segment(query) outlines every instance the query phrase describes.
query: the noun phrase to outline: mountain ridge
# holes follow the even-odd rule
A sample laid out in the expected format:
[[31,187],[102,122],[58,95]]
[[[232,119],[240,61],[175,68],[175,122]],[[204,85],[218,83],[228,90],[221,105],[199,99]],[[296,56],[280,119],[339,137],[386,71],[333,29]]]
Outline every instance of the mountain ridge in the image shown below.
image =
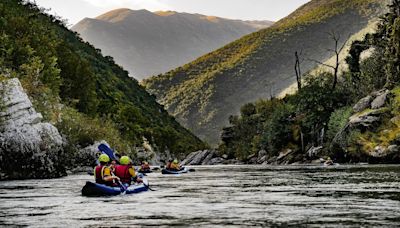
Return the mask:
[[203,15],[199,14],[179,13],[171,11],[153,12],[145,10],[116,9],[101,15],[93,19],[86,18],[71,28],[76,32],[80,33],[82,38],[100,49],[106,54],[114,57],[117,63],[125,67],[130,73],[130,75],[135,77],[140,80],[146,77],[163,73],[189,62],[236,39],[270,25],[272,23],[265,21],[251,21],[229,20],[223,18]]

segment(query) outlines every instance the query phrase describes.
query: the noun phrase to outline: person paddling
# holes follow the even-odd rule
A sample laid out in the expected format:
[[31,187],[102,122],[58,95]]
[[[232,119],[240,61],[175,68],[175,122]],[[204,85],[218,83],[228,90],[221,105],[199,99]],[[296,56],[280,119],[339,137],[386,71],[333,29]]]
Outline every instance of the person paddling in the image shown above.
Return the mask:
[[98,162],[99,160],[99,165],[94,168],[94,176],[96,183],[101,184],[103,184],[109,186],[115,186],[115,180],[119,181],[120,178],[112,175],[112,172],[109,166],[110,159],[108,155],[104,154],[101,154],[99,157]]
[[120,179],[123,184],[130,185],[132,180],[139,183],[143,182],[143,180],[137,176],[134,169],[132,165],[132,162],[128,156],[122,156],[120,159],[120,165],[116,165],[115,170],[115,175],[120,178]]
[[151,170],[150,167],[149,163],[146,161],[142,162],[142,163],[139,171],[142,172],[149,172]]
[[174,159],[172,163],[170,165],[169,170],[180,171],[181,169],[180,165],[177,159]]
[[171,159],[170,158],[166,164],[165,168],[168,170],[170,169],[171,165],[173,160]]

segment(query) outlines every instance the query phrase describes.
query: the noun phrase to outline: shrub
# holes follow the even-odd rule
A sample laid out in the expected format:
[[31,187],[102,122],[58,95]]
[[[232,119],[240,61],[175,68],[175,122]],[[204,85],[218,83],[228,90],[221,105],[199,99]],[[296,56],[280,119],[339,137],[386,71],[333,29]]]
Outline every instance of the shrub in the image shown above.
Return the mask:
[[90,145],[97,141],[105,140],[116,149],[119,151],[130,151],[129,147],[130,143],[123,140],[119,132],[113,122],[107,119],[91,118],[79,112],[72,108],[67,107],[63,108],[59,116],[59,120],[56,125],[60,132],[68,139],[68,143],[73,145],[77,145],[81,147],[85,147]]
[[330,117],[328,124],[328,130],[326,136],[327,136],[327,140],[330,141],[334,138],[339,131],[344,128],[348,121],[348,120],[352,113],[352,108],[350,107],[343,107],[333,112]]

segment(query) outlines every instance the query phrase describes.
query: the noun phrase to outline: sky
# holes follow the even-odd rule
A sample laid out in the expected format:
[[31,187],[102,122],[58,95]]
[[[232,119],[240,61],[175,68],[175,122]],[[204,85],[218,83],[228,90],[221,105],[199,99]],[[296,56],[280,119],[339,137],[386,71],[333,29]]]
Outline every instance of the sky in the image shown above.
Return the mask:
[[150,11],[169,10],[180,12],[197,13],[211,16],[215,16],[233,19],[252,20],[266,20],[277,21],[286,16],[309,0],[29,0],[35,2],[40,6],[50,10],[50,13],[54,14],[68,20],[69,25],[75,24],[86,17],[92,18],[109,11],[118,8],[129,8],[134,10],[141,9],[146,9]]

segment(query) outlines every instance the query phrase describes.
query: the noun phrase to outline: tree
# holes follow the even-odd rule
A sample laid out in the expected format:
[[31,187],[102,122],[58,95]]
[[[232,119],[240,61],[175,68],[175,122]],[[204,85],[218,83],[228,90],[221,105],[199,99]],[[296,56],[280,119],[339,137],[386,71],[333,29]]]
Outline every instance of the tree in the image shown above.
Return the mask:
[[302,84],[301,80],[303,79],[300,77],[302,77],[300,63],[301,63],[300,60],[299,56],[301,56],[302,52],[301,51],[299,55],[296,50],[295,55],[295,69],[296,77],[298,88],[298,90],[301,90]]
[[334,53],[335,57],[335,65],[331,66],[333,65],[326,64],[317,60],[311,59],[310,60],[317,63],[327,67],[330,68],[332,68],[334,72],[333,73],[334,80],[332,85],[331,90],[335,90],[336,86],[337,86],[339,69],[340,67],[340,54],[344,48],[346,44],[348,39],[340,46],[339,45],[341,38],[341,36],[340,35],[335,33],[336,32],[332,32],[328,34],[334,42],[334,49],[326,49],[330,52]]

